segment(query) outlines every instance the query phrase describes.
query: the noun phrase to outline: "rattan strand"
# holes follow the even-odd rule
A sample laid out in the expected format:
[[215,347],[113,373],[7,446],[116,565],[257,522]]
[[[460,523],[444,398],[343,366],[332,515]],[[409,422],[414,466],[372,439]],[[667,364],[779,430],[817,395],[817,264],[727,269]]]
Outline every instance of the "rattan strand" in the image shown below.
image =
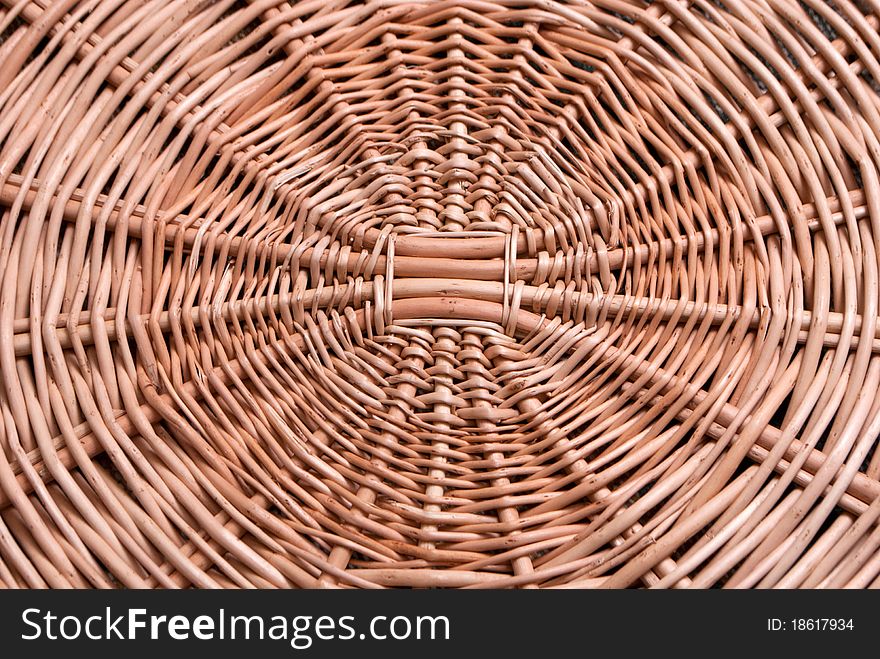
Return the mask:
[[880,328],[878,324],[878,255],[880,251],[880,5],[874,0],[660,0],[371,1],[3,0],[0,27],[0,586],[9,587],[863,587],[880,585]]

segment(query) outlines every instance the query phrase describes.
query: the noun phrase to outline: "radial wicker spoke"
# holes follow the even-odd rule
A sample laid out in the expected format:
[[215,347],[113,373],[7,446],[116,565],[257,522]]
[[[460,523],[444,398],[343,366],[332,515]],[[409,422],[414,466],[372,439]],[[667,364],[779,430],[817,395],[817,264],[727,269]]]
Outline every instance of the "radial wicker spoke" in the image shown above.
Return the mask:
[[[463,239],[414,235],[397,238],[395,245],[395,255],[402,258],[402,268],[397,268],[400,276],[414,276],[424,269],[413,265],[423,263],[425,258],[431,258],[435,264],[453,260],[427,256],[446,244],[458,252],[459,245],[466,250],[469,243],[480,243],[473,253],[465,252],[461,258],[472,260],[495,257],[504,258],[505,242],[503,237],[488,237],[484,239]],[[633,266],[635,262],[645,263],[653,252],[663,250],[670,252],[677,248],[686,251],[692,241],[701,251],[708,244],[717,249],[720,237],[716,228],[707,233],[699,232],[693,235],[641,244],[634,249],[620,248],[609,250],[602,256],[609,268],[616,270]],[[183,248],[191,248],[197,239],[201,218],[175,217],[166,213],[159,214],[166,227],[164,235],[166,249],[172,249],[179,230],[183,231]],[[503,265],[500,261],[489,261],[485,263],[468,263],[459,270],[447,269],[446,274],[452,275],[470,273],[472,277],[495,280],[502,275]],[[774,235],[779,229],[770,215],[755,218],[754,225],[755,233],[745,234],[744,241],[754,240],[756,235],[767,237]],[[66,221],[75,222],[81,207],[84,192],[76,190],[65,205],[62,216]],[[0,191],[0,202],[10,204],[18,197],[21,186],[20,178],[13,175]],[[141,219],[145,210],[137,204],[126,224],[127,234],[137,239],[142,237]],[[867,217],[868,211],[863,190],[854,190],[849,193],[854,217],[860,219]],[[217,239],[218,245],[228,245],[229,255],[236,256],[248,243],[242,237],[221,235]],[[519,258],[516,264],[518,278],[534,278],[537,260],[533,258]],[[801,215],[810,231],[821,230],[820,222],[815,216],[815,205],[810,203],[803,206]],[[838,225],[844,223],[846,217],[839,211],[840,203],[836,197],[830,196],[826,200],[833,214],[832,221]],[[296,247],[290,243],[270,243],[280,260],[287,257]],[[374,247],[380,234],[375,230],[367,230],[361,240],[364,248]],[[591,254],[585,258],[585,272],[597,272],[599,255]],[[117,202],[116,208],[110,211],[106,228],[114,230],[122,202]],[[33,202],[36,192],[33,185],[22,197],[22,207],[27,210]],[[521,236],[517,242],[517,253],[525,253],[528,248],[526,238]],[[309,260],[314,252],[312,247],[302,251],[301,260]],[[385,265],[385,255],[378,255],[376,269],[382,270]],[[96,201],[96,210],[104,206],[100,196]],[[409,256],[419,259],[407,268]],[[473,269],[481,266],[487,267],[484,273]],[[352,254],[349,262],[357,261],[358,255]],[[326,257],[321,255],[321,266],[326,265]],[[188,228],[178,229],[179,224],[189,224]],[[536,245],[542,247],[540,238]]]
[[[707,319],[715,326],[730,320],[736,321],[748,314],[749,328],[756,328],[767,320],[767,315],[756,309],[749,314],[741,305],[701,304],[683,300],[663,300],[651,298],[633,298],[628,296],[581,293],[573,296],[575,306],[581,305],[602,307],[612,315],[624,310],[636,317],[654,317],[678,323]],[[396,294],[397,299],[420,297],[432,294],[500,302],[504,300],[504,284],[461,279],[433,279],[408,278],[398,280]],[[212,303],[186,309],[185,313],[195,328],[199,328],[205,318],[226,323],[241,316],[245,312],[264,314],[270,312],[281,313],[283,302],[281,295],[274,294],[216,304]],[[302,308],[332,308],[351,295],[347,285],[336,288],[304,291],[297,304]],[[108,308],[100,322],[103,327],[102,333],[112,342],[121,338],[120,330],[131,337],[132,321],[129,316],[121,326],[115,321],[116,309]],[[828,348],[840,345],[842,327],[851,321],[843,314],[832,312],[826,316],[827,324],[822,343]],[[31,338],[28,318],[16,322],[16,333],[13,339],[16,356],[31,354]],[[93,319],[86,313],[78,316],[75,332],[76,341],[85,346],[94,343]],[[165,310],[157,315],[141,314],[134,322],[143,326],[154,321],[160,330],[167,333],[174,325],[172,312]],[[802,345],[810,339],[809,329],[814,323],[813,313],[804,310],[794,322],[798,328],[795,340]],[[54,332],[60,348],[70,348],[73,342],[66,315],[58,316]],[[847,348],[854,350],[860,345],[863,320],[860,315],[852,315],[852,331]],[[522,301],[527,304],[540,304],[540,288],[527,286],[522,288]],[[376,301],[375,288],[368,284],[362,288],[363,299]],[[872,352],[880,352],[880,327],[875,327],[875,338],[870,344]]]

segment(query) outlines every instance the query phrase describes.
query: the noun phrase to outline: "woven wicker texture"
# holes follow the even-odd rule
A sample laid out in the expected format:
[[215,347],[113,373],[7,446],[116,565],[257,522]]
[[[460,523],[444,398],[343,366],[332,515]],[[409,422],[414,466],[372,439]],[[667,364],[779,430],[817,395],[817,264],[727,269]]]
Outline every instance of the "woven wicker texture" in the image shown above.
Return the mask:
[[8,587],[863,587],[880,585],[880,339],[877,310],[880,239],[880,4],[807,0],[375,1],[3,0],[0,25],[0,585]]

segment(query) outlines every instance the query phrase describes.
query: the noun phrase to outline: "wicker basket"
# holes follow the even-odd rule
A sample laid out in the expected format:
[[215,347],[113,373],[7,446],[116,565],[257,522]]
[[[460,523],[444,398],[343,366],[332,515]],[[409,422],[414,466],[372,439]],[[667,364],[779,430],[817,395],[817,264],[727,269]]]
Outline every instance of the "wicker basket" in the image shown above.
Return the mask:
[[880,7],[875,0],[662,0],[339,1],[3,0],[0,52],[0,584],[7,587],[771,587],[865,587],[880,584],[880,424],[878,302],[880,238]]

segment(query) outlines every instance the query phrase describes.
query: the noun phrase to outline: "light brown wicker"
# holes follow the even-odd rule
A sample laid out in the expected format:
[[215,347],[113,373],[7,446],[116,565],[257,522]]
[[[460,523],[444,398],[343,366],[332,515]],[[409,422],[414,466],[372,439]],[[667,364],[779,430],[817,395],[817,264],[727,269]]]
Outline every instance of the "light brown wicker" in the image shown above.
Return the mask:
[[877,322],[880,233],[880,4],[875,0],[712,0],[456,1],[2,0],[0,56],[0,585],[8,587],[710,587],[863,587],[880,584],[880,329]]

